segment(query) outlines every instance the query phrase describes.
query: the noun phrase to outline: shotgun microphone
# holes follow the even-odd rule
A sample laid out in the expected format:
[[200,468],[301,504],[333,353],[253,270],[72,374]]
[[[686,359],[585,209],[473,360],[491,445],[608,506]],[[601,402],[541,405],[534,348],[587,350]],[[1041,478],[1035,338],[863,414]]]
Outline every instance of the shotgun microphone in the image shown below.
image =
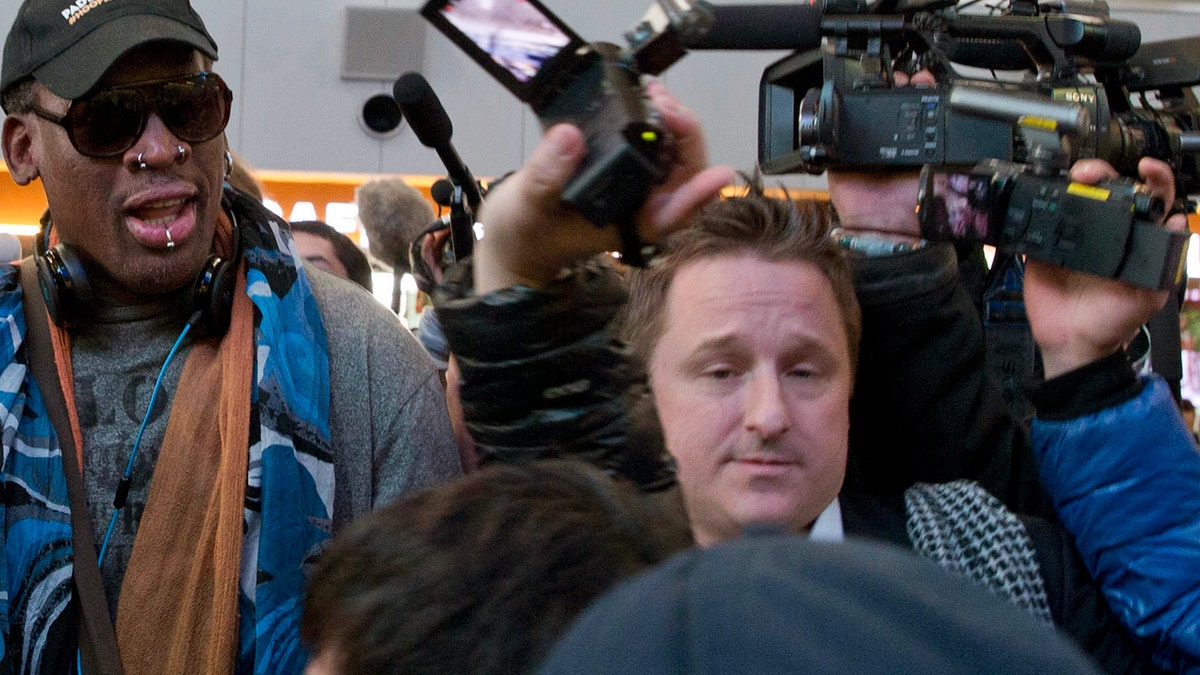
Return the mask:
[[446,168],[454,189],[450,202],[451,235],[455,258],[461,260],[471,254],[474,240],[474,213],[478,211],[483,196],[477,182],[456,151],[451,141],[453,127],[447,112],[427,81],[420,73],[410,72],[399,77],[393,88],[393,94],[420,143],[435,150]]
[[420,73],[410,72],[399,77],[393,88],[393,94],[411,128],[421,143],[437,152],[447,170],[450,180],[460,186],[466,196],[468,204],[472,210],[478,209],[482,196],[477,182],[456,151],[451,141],[453,130],[451,121],[444,107],[427,81]]

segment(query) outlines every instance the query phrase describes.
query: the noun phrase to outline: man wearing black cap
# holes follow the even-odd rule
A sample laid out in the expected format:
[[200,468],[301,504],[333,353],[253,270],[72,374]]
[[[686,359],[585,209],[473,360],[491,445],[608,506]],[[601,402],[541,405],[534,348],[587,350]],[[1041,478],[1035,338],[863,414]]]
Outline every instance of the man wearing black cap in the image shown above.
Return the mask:
[[19,10],[4,49],[0,87],[4,111],[3,152],[13,179],[24,186],[40,178],[49,206],[33,259],[0,271],[0,312],[9,327],[0,358],[4,422],[3,587],[4,666],[18,671],[62,671],[79,663],[89,671],[183,672],[297,672],[307,659],[297,640],[303,566],[322,549],[331,531],[379,503],[461,472],[440,387],[430,360],[390,313],[349,284],[299,263],[286,224],[225,183],[231,163],[224,132],[234,95],[212,68],[218,48],[187,0],[26,0]]

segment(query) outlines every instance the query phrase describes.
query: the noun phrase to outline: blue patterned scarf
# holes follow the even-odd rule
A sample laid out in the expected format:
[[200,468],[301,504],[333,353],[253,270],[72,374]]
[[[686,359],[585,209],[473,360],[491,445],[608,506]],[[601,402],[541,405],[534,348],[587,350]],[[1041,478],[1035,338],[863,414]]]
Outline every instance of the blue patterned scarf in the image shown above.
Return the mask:
[[[308,658],[298,639],[306,569],[330,537],[334,479],[328,422],[330,390],[324,326],[308,280],[298,271],[287,225],[244,195],[227,190],[225,205],[241,226],[247,294],[254,306],[255,355],[239,598],[240,630],[236,673],[301,672]],[[4,628],[0,673],[36,673],[61,662],[63,654],[74,654],[77,640],[76,617],[71,609],[73,560],[69,504],[61,449],[38,388],[29,373],[24,349],[25,323],[18,273],[11,265],[0,267],[0,318],[5,323],[0,348],[0,423],[3,427],[3,488],[0,575],[0,620]]]

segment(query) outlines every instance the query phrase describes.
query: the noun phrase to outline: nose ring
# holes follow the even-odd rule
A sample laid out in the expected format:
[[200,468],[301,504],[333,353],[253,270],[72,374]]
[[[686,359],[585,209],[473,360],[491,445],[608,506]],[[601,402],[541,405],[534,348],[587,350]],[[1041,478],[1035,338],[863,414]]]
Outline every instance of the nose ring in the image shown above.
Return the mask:
[[185,147],[181,145],[177,145],[177,152],[178,154],[177,161],[181,163],[186,159],[187,151]]
[[141,170],[145,170],[148,165],[144,162],[143,158],[144,156],[144,152],[138,155],[136,159],[137,164],[137,168]]

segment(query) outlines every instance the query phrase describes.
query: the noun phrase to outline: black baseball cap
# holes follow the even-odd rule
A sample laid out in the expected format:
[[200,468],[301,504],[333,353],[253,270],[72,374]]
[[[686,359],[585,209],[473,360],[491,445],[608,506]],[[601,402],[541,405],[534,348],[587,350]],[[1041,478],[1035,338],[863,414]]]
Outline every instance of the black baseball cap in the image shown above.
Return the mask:
[[907,551],[869,541],[822,543],[795,536],[758,535],[680,553],[663,564],[628,579],[594,602],[565,634],[542,665],[537,675],[790,675],[794,673],[909,673],[925,675],[1042,674],[1099,675],[1096,665],[1065,637],[1017,607]]
[[119,57],[135,47],[154,41],[172,41],[186,44],[215,60],[217,56],[217,46],[188,0],[25,0],[19,10],[4,47],[3,62],[0,72],[0,93],[25,77],[32,76],[60,98],[75,99],[90,90]]

